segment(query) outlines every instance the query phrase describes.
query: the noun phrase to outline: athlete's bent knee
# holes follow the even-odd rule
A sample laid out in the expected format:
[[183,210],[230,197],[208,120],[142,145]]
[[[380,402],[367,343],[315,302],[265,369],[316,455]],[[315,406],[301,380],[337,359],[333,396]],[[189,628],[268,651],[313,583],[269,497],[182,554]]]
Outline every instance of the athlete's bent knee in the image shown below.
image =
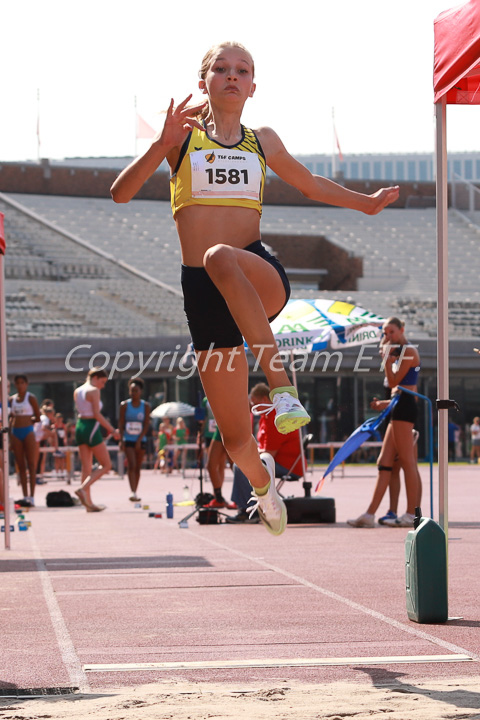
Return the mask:
[[203,259],[203,264],[205,269],[210,276],[221,274],[231,271],[233,254],[232,249],[230,246],[223,244],[217,244],[208,249],[205,253]]

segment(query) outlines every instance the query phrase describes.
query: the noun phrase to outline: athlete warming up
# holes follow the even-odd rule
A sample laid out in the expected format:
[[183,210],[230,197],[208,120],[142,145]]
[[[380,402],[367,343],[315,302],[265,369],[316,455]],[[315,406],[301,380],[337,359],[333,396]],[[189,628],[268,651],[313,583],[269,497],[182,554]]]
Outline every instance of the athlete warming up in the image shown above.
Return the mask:
[[260,240],[260,221],[266,165],[310,199],[375,214],[398,198],[398,187],[382,189],[370,196],[350,191],[322,177],[315,176],[288,153],[277,134],[269,126],[253,131],[240,123],[245,102],[255,94],[254,64],[251,54],[239,43],[225,42],[211,48],[204,57],[200,69],[199,89],[206,96],[204,102],[189,106],[191,95],[177,105],[171,100],[162,130],[157,134],[148,150],[122,171],[112,186],[111,193],[115,202],[129,202],[166,157],[171,170],[171,202],[182,251],[182,282],[187,320],[197,356],[199,373],[229,456],[249,479],[262,521],[273,535],[284,532],[287,517],[284,503],[275,491],[273,458],[267,454],[259,455],[251,427],[248,394],[248,367],[243,346],[243,337],[257,358],[270,388],[279,432],[288,433],[308,423],[310,418],[302,406],[281,362],[269,322],[279,314],[290,296],[288,279],[280,263],[266,251]]

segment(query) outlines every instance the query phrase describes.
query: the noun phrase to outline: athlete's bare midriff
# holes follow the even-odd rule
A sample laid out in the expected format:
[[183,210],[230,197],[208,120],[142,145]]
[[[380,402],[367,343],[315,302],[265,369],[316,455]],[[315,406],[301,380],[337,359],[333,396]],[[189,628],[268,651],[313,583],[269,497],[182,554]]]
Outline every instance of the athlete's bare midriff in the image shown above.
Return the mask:
[[176,215],[175,220],[181,246],[183,264],[188,266],[199,267],[203,266],[204,253],[211,247],[219,243],[225,244],[238,248],[243,248],[260,239],[260,216],[257,210],[249,208],[222,206],[213,206],[193,205],[181,209]]

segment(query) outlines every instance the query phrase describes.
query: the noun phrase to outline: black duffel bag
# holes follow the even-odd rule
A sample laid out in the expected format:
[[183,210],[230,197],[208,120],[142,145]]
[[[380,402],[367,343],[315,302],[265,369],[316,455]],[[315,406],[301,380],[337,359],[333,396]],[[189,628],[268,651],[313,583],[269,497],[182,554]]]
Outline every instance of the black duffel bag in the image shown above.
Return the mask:
[[46,496],[46,503],[47,507],[70,507],[74,505],[74,500],[68,491],[60,490],[58,491],[53,491],[49,492]]

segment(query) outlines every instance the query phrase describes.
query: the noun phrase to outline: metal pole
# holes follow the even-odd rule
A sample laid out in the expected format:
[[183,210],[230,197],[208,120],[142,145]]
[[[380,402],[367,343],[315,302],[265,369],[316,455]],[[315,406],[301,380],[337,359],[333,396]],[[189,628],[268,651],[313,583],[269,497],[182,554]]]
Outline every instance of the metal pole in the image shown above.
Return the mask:
[[402,386],[398,386],[402,391],[425,400],[427,404],[428,418],[427,426],[428,428],[428,442],[430,466],[430,515],[433,520],[433,416],[431,400],[426,396],[414,391],[407,389]]
[[[2,417],[1,428],[8,426],[8,406],[7,383],[7,356],[6,337],[5,316],[4,269],[4,254],[0,249],[0,373],[2,380],[1,394],[2,412]],[[10,514],[9,489],[9,452],[8,433],[2,433],[3,441],[3,463],[4,517],[4,536],[5,549],[10,549],[10,525],[11,521]],[[3,214],[0,212],[0,225],[3,225]]]
[[137,157],[138,134],[138,127],[137,106],[137,98],[135,94],[134,99],[134,124],[135,122],[134,128],[135,136],[134,153],[134,157]]
[[[301,460],[303,475],[305,481],[306,479],[306,474],[307,470],[306,463],[303,441],[302,429],[300,427],[298,430],[300,446]],[[297,383],[296,370],[294,364],[294,354],[293,350],[290,350],[291,369],[292,375],[293,384],[298,393],[298,387]]]
[[[437,245],[437,305],[438,321],[437,358],[438,378],[437,383],[438,393],[437,397],[443,401],[449,398],[448,320],[448,189],[447,166],[446,117],[446,99],[444,95],[440,102],[435,105],[436,117],[436,152],[437,162],[436,195]],[[448,544],[448,409],[438,409],[438,456],[439,478],[439,521],[444,531]]]
[[337,152],[336,141],[335,118],[335,112],[332,106],[332,173],[331,175],[332,179],[335,179],[337,174],[336,156]]

